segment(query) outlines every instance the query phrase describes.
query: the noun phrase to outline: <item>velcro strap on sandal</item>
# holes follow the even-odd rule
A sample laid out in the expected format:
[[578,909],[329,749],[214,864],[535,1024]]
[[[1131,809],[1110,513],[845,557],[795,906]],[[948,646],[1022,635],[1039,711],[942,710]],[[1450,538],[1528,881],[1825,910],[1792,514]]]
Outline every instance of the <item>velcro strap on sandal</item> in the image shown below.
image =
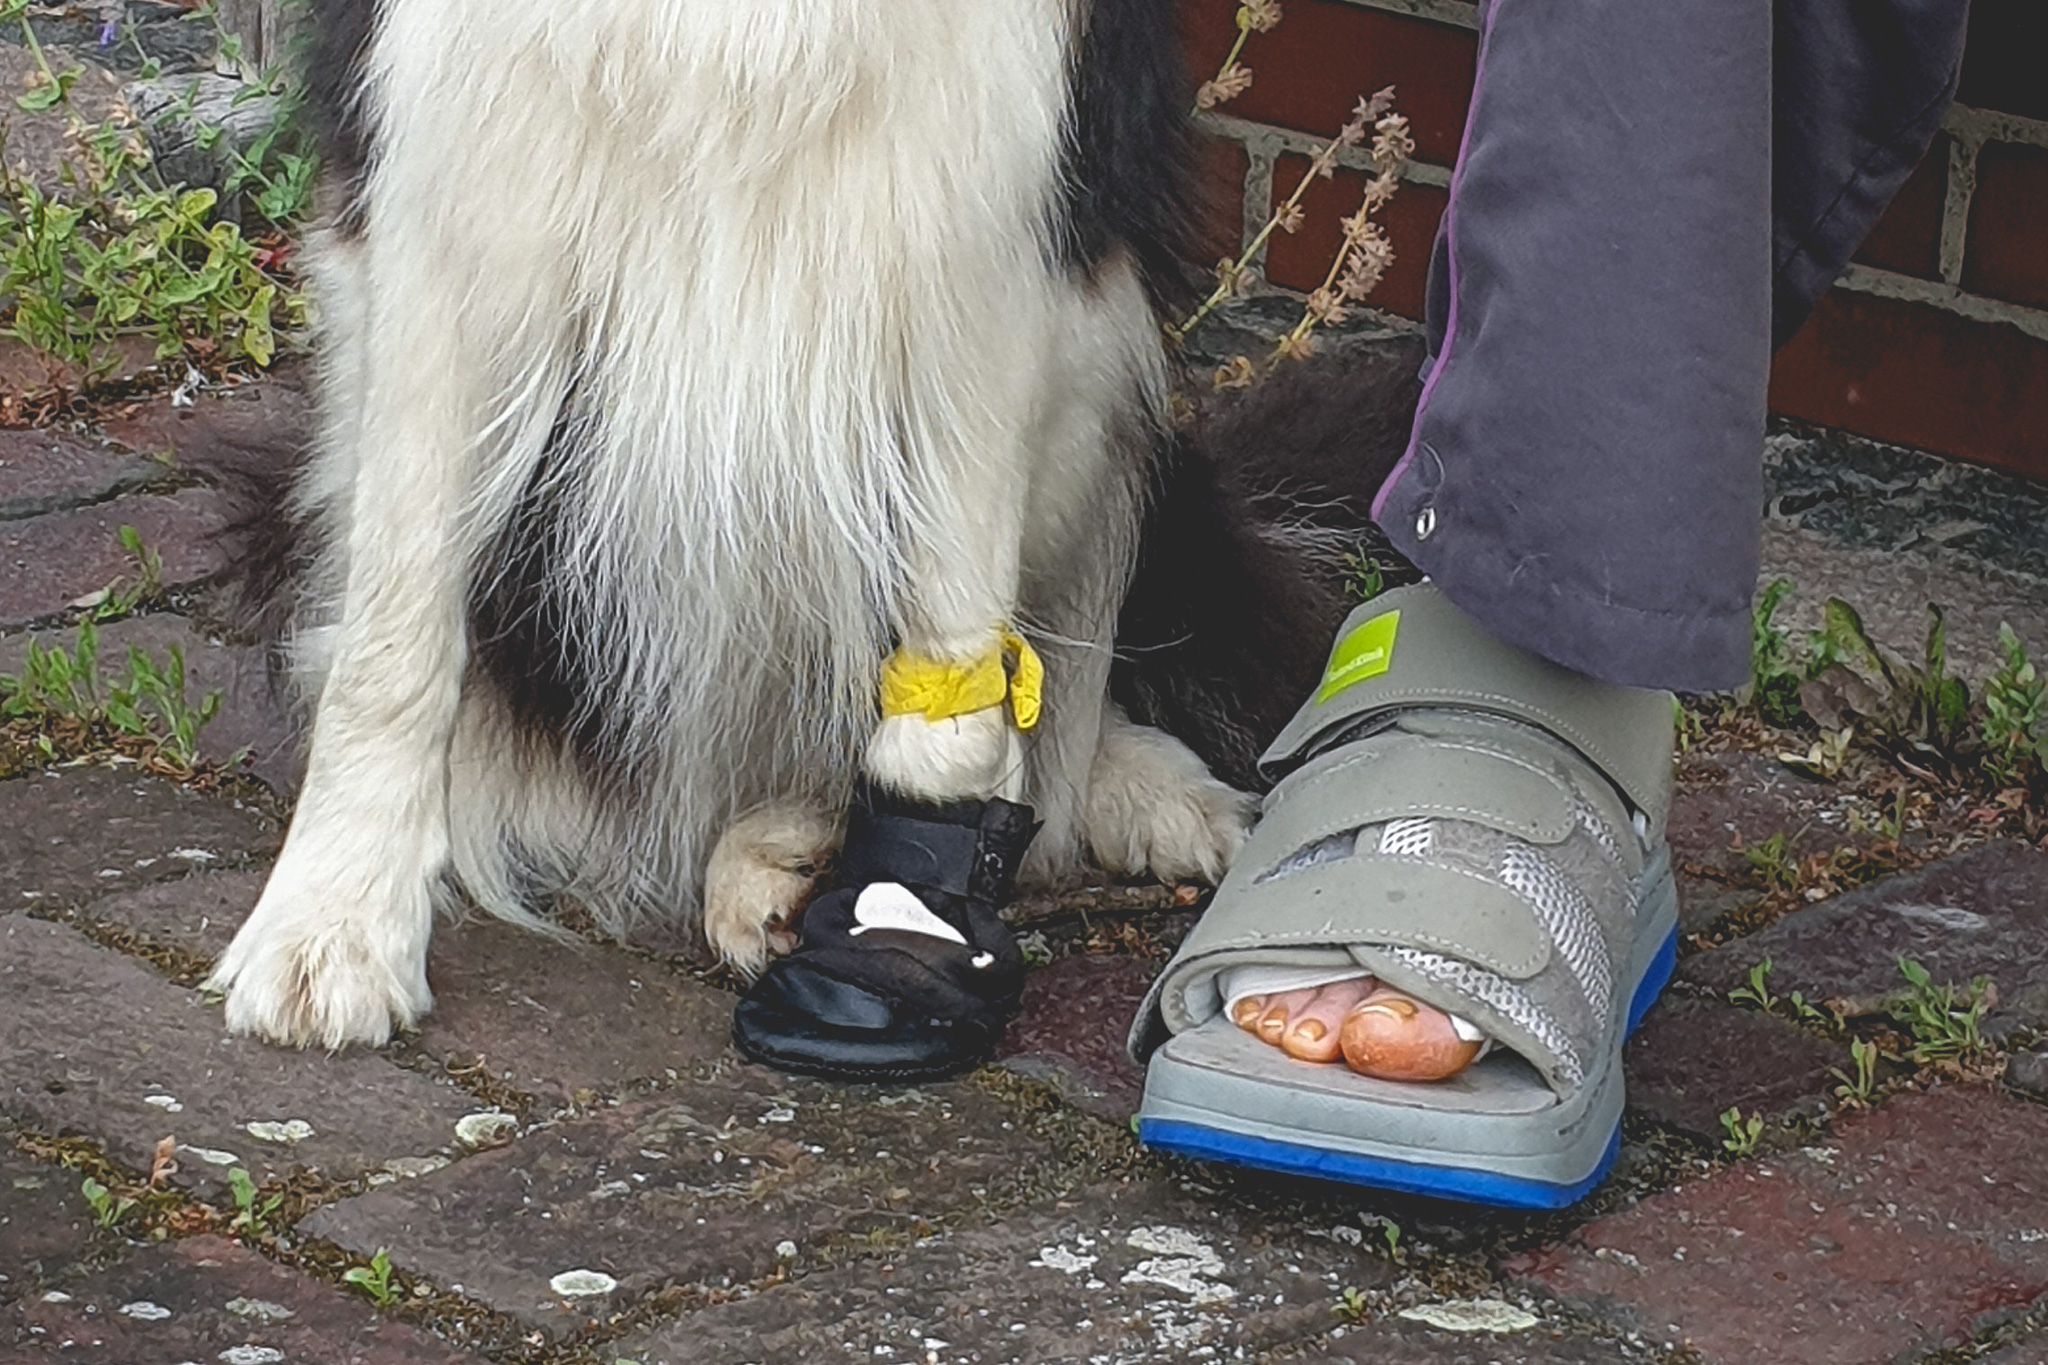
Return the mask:
[[[1476,744],[1417,734],[1395,734],[1370,745],[1344,747],[1319,757],[1286,778],[1265,800],[1258,845],[1281,857],[1338,833],[1398,819],[1446,818],[1481,824],[1538,844],[1554,844],[1566,838],[1576,822],[1565,775],[1547,769],[1540,763]],[[1255,868],[1258,876],[1272,869]]]
[[1673,704],[1670,694],[1601,684],[1496,639],[1453,605],[1430,583],[1391,590],[1352,612],[1339,634],[1320,688],[1263,755],[1261,766],[1275,772],[1302,761],[1332,740],[1383,713],[1414,708],[1459,708],[1501,715],[1536,726],[1577,749],[1659,830],[1670,805]]
[[1218,901],[1231,907],[1228,916],[1210,914],[1197,921],[1152,992],[1170,1030],[1178,1031],[1198,1023],[1219,1005],[1201,991],[1202,982],[1226,965],[1324,966],[1361,961],[1352,950],[1364,939],[1382,947],[1407,947],[1456,957],[1513,979],[1529,979],[1549,965],[1553,943],[1524,900],[1496,882],[1428,862],[1386,858],[1342,858],[1263,880],[1246,868],[1234,870],[1219,889]]

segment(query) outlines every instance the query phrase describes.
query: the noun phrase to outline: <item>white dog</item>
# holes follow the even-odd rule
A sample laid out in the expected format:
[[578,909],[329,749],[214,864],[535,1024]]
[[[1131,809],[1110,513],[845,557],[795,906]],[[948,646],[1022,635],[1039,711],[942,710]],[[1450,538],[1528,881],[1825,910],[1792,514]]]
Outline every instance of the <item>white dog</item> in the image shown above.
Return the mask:
[[[276,870],[216,972],[231,1028],[293,1046],[378,1043],[428,1010],[427,951],[437,900],[458,893],[502,918],[535,925],[549,896],[573,896],[608,930],[699,913],[711,944],[742,970],[759,971],[834,842],[856,778],[911,799],[1024,801],[1043,822],[1024,873],[1058,879],[1091,857],[1110,872],[1216,878],[1241,840],[1249,805],[1177,741],[1107,704],[1111,635],[1134,558],[1144,479],[1161,431],[1166,369],[1147,274],[1165,262],[1186,104],[1165,0],[325,0],[315,88],[333,115],[334,214],[307,254],[320,331],[323,424],[289,504],[301,555],[289,648],[314,716],[306,781]],[[1013,627],[1035,643],[1048,669],[1043,724],[1022,736],[1002,706],[952,718],[877,714],[876,679],[891,651],[961,665],[986,658]]]

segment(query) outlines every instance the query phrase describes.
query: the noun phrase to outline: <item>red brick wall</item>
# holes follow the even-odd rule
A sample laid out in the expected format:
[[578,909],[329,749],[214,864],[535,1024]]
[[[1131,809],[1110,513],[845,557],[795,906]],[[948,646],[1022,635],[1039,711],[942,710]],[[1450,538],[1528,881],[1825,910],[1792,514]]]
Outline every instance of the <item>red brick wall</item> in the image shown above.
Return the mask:
[[[1975,0],[1960,102],[1935,145],[1814,318],[1777,358],[1770,399],[1779,413],[2048,479],[2048,75],[2048,0]],[[1270,33],[1252,35],[1244,57],[1257,76],[1251,89],[1205,120],[1213,139],[1207,158],[1212,256],[1232,253],[1297,182],[1312,138],[1332,133],[1361,94],[1395,83],[1418,140],[1417,164],[1385,220],[1399,259],[1373,302],[1401,318],[1420,319],[1427,254],[1462,128],[1476,54],[1473,7],[1467,0],[1285,0],[1285,21]],[[1336,246],[1338,216],[1356,207],[1360,179],[1342,174],[1308,192],[1309,222],[1297,236],[1275,236],[1263,263],[1270,283],[1299,291],[1318,284]],[[1213,72],[1233,38],[1237,0],[1184,0],[1195,70]]]

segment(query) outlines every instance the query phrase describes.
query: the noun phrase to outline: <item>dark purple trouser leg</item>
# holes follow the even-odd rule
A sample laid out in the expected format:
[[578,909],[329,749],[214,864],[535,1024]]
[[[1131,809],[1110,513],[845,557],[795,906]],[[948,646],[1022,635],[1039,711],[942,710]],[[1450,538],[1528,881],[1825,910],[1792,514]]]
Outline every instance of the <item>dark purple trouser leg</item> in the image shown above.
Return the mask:
[[1431,362],[1411,444],[1373,510],[1387,534],[1459,604],[1507,641],[1609,682],[1692,690],[1730,686],[1747,679],[1761,502],[1760,447],[1771,345],[1794,331],[1926,147],[1952,94],[1968,0],[1778,0],[1613,0],[1495,0],[1483,5],[1478,82],[1431,276]]

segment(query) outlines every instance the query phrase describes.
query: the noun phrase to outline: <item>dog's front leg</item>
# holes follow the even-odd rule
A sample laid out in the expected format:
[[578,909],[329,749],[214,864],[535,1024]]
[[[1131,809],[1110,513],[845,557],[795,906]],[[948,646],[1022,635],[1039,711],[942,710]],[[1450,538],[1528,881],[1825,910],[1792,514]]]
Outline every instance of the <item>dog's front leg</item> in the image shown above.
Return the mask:
[[864,767],[870,783],[900,796],[927,802],[1024,798],[1024,749],[1013,708],[1000,703],[965,710],[965,705],[891,706],[890,682],[931,666],[960,670],[1002,666],[1019,605],[1023,540],[1033,476],[1031,444],[1045,361],[1029,341],[1030,328],[1020,323],[1014,333],[995,332],[944,352],[947,373],[925,378],[940,395],[925,406],[952,416],[950,427],[930,434],[929,467],[903,546],[904,576],[896,606],[897,651],[884,668],[884,714],[866,749]]
[[[210,985],[226,993],[229,1028],[293,1046],[381,1043],[432,1004],[425,971],[434,895],[448,858],[448,753],[466,661],[465,606],[468,572],[464,518],[469,512],[489,390],[479,372],[483,347],[460,321],[474,295],[453,272],[389,259],[397,243],[371,243],[379,249],[365,280],[390,266],[369,297],[371,328],[359,414],[329,413],[330,432],[356,420],[355,477],[340,510],[346,561],[332,662],[316,701],[307,775],[282,853],[257,906],[217,965]],[[446,261],[443,253],[421,252],[421,262]]]

